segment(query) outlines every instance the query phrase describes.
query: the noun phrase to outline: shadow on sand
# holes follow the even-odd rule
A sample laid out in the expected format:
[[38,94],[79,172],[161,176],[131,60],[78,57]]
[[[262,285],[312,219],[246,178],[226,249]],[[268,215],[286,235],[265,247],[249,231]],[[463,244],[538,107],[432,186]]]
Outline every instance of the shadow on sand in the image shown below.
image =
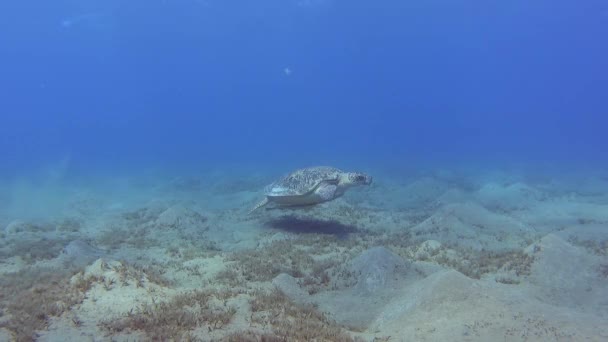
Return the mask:
[[350,234],[359,232],[359,229],[355,226],[343,224],[335,220],[325,220],[301,218],[291,215],[286,215],[269,221],[265,223],[266,226],[272,228],[292,233],[307,234],[325,234],[334,235],[340,238],[346,238]]

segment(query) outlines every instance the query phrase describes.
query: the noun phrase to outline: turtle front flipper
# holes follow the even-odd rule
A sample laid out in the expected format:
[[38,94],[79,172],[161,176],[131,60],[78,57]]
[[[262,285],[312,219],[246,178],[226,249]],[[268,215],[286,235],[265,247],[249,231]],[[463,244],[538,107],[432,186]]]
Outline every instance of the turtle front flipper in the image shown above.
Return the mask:
[[249,214],[253,213],[256,210],[268,204],[269,202],[268,198],[266,196],[265,198],[256,204],[248,213]]
[[337,186],[333,184],[323,183],[315,190],[315,193],[319,196],[322,201],[329,201],[335,198],[336,196],[336,191],[338,187]]

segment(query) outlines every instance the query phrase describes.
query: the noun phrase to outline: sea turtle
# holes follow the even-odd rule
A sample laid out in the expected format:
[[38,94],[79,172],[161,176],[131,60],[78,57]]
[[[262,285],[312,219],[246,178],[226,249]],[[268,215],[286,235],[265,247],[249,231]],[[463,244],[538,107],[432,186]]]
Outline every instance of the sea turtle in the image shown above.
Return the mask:
[[256,205],[249,213],[270,203],[273,203],[279,206],[299,206],[312,205],[332,200],[343,195],[346,189],[358,185],[369,185],[372,181],[372,177],[364,173],[352,172],[345,172],[337,168],[325,166],[316,166],[297,170],[289,174],[283,178],[269,185],[265,190],[265,198]]

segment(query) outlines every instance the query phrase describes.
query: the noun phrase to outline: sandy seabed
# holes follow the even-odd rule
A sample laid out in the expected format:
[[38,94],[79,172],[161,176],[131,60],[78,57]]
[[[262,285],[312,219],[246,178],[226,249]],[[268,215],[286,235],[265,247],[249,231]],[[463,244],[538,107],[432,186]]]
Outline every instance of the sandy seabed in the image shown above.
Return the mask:
[[608,172],[600,171],[555,176],[517,172],[464,172],[434,170],[405,176],[376,173],[372,186],[349,190],[342,198],[313,207],[296,209],[262,209],[248,216],[247,211],[261,198],[263,186],[272,181],[272,175],[254,174],[226,176],[219,172],[186,177],[129,178],[79,182],[30,183],[22,180],[2,184],[0,227],[0,341],[504,341],[608,341]]

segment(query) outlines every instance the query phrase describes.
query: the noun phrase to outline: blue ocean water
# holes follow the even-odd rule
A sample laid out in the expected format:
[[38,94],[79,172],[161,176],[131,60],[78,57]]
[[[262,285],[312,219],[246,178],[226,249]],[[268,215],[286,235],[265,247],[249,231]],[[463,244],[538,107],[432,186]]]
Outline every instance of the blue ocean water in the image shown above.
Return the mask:
[[607,341],[608,337],[608,2],[602,0],[58,0],[0,0],[0,341],[480,341]]
[[608,8],[604,1],[432,1],[250,0],[49,1],[3,1],[0,5],[0,162],[4,173],[14,174],[69,157],[72,169],[130,169],[148,166],[238,163],[300,165],[337,162],[363,164],[409,164],[423,161],[448,162],[560,161],[566,164],[605,162],[608,78]]

